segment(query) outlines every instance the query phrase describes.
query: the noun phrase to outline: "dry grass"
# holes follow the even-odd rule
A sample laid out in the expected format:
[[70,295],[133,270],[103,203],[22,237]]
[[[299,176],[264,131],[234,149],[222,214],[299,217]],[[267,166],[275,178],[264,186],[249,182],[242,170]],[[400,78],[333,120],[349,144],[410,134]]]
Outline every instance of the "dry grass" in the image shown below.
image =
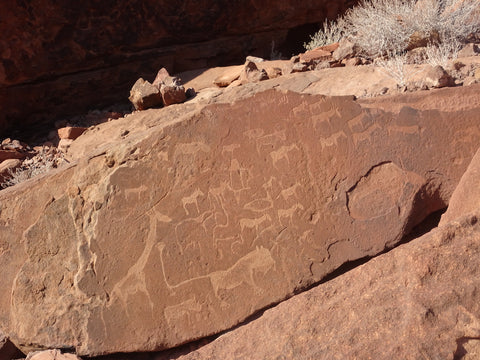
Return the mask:
[[318,47],[323,46],[334,43],[340,41],[344,34],[344,29],[341,17],[338,21],[325,21],[322,28],[316,33],[310,37],[310,41],[307,43],[302,44],[306,50],[312,50]]
[[63,154],[55,149],[51,149],[43,148],[39,153],[30,159],[24,161],[20,167],[13,171],[10,171],[9,178],[0,184],[0,189],[2,189],[16,185],[30,179],[46,173],[66,162],[64,159]]

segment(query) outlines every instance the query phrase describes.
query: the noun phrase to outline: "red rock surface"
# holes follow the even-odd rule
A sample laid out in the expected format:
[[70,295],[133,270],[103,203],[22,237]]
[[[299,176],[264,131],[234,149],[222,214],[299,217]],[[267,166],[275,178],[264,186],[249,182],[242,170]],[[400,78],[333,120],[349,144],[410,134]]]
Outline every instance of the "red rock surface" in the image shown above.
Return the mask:
[[57,131],[59,139],[68,139],[75,140],[87,130],[87,128],[83,127],[76,127],[68,126],[58,129]]
[[[157,350],[171,347],[229,329],[257,311],[309,287],[346,262],[375,254],[395,245],[429,213],[445,206],[480,141],[476,102],[469,107],[463,100],[472,94],[460,88],[431,93],[427,100],[432,111],[413,108],[424,95],[390,98],[393,109],[404,99],[411,101],[398,112],[382,111],[371,103],[365,108],[350,97],[323,97],[271,90],[232,103],[204,106],[189,104],[145,111],[95,127],[72,143],[71,151],[77,151],[79,161],[62,170],[0,192],[0,289],[0,324],[12,341],[24,347],[75,347],[80,355]],[[463,105],[462,109],[441,110],[445,100],[454,98]],[[216,99],[226,99],[250,89],[245,86]],[[388,109],[385,98],[380,105]],[[82,145],[86,155],[80,156]]]
[[306,24],[321,23],[327,17],[332,18],[352,4],[351,0],[335,1],[331,0],[298,2],[290,0],[250,1],[237,2],[208,0],[177,3],[164,0],[133,0],[126,2],[80,2],[41,0],[35,2],[13,1],[1,2],[0,43],[0,135],[7,124],[32,123],[63,115],[117,102],[123,98],[138,77],[152,80],[159,68],[164,67],[173,73],[185,70],[229,64],[252,54],[266,56],[270,52],[272,40],[279,46],[286,41],[290,29]]
[[54,350],[49,350],[34,352],[28,354],[26,360],[81,360],[80,358],[73,354],[69,353],[62,353],[61,351],[57,349],[52,349]]
[[445,224],[471,212],[480,207],[480,148],[474,157],[467,170],[461,179],[451,198],[447,211],[442,216],[440,223],[440,225]]
[[456,224],[447,225],[356,268],[341,276],[288,300],[265,313],[259,318],[222,336],[199,350],[179,358],[179,360],[227,359],[294,359],[298,360],[365,359],[389,360],[394,359],[477,359],[480,340],[480,304],[477,297],[480,287],[480,213],[477,209],[476,214],[464,218]]

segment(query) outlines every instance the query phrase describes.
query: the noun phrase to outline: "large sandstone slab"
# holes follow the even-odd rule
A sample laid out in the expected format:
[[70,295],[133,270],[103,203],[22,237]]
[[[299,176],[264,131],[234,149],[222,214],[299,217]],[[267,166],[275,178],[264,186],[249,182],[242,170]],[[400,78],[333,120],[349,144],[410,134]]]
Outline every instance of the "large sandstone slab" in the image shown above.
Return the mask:
[[[80,355],[165,349],[227,329],[264,307],[280,301],[316,283],[346,262],[376,254],[395,245],[429,213],[445,206],[479,143],[478,108],[454,111],[421,111],[408,106],[397,112],[363,108],[350,97],[323,97],[270,90],[232,104],[217,104],[197,109],[188,105],[188,116],[176,117],[183,105],[144,112],[88,130],[77,141],[94,151],[66,169],[0,192],[0,289],[0,327],[20,348],[75,348]],[[442,102],[446,93],[432,93],[430,103]],[[462,102],[462,91],[448,93]],[[98,135],[113,136],[115,124],[118,134],[106,141]]]
[[224,359],[260,359],[264,360],[285,359],[307,360],[356,359],[404,359],[408,360],[427,359],[478,359],[480,347],[480,303],[478,297],[480,289],[480,213],[478,209],[475,214],[463,218],[459,221],[437,229],[422,237],[382,255],[347,273],[295,297],[267,311],[259,318],[250,323],[220,337],[206,346],[179,359],[183,360]]
[[445,224],[461,216],[472,212],[478,208],[480,204],[480,148],[476,153],[466,171],[463,175],[450,200],[447,211],[443,214],[439,225]]

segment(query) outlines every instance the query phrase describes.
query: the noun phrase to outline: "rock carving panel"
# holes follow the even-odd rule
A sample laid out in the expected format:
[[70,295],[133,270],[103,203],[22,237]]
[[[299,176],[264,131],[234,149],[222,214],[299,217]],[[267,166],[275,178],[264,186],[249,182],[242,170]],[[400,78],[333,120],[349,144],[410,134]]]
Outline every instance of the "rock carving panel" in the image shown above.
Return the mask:
[[[19,190],[0,197],[0,238],[8,240],[0,254],[0,264],[14,267],[0,282],[1,288],[13,289],[11,300],[0,296],[0,320],[15,343],[27,346],[56,347],[60,344],[76,348],[79,355],[97,355],[115,352],[150,351],[172,347],[228,329],[264,307],[282,300],[320,280],[345,262],[376,254],[395,244],[430,211],[438,210],[433,206],[419,206],[419,199],[427,202],[432,182],[442,201],[446,202],[479,143],[480,133],[473,131],[467,134],[462,130],[479,125],[474,112],[453,113],[428,117],[429,112],[416,111],[408,128],[401,131],[394,114],[363,108],[349,97],[332,97],[302,95],[271,90],[233,104],[213,105],[180,122],[158,120],[158,124],[128,143],[112,143],[108,156],[118,160],[107,166],[104,155],[97,155],[50,178],[49,186],[35,188],[35,196],[44,202],[29,212],[24,204],[38,204],[31,193]],[[443,156],[446,152],[460,161],[452,163]]]

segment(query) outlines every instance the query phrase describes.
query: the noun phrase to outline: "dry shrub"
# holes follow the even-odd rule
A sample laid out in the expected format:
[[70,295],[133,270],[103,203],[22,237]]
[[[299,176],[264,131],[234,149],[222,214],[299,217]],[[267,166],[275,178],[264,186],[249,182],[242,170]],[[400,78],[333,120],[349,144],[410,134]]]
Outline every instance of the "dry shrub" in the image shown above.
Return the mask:
[[325,21],[322,28],[316,33],[310,37],[310,41],[307,43],[302,44],[306,50],[312,50],[319,47],[334,43],[340,41],[344,34],[344,29],[341,17],[336,21]]
[[63,156],[63,153],[54,148],[43,148],[38,154],[31,158],[24,161],[20,167],[13,171],[10,171],[8,179],[0,184],[0,190],[18,184],[35,177],[46,173],[66,162]]
[[397,53],[402,53],[406,50],[411,36],[415,33],[423,33],[427,37],[433,33],[438,39],[438,44],[454,41],[464,43],[469,35],[476,32],[480,27],[480,2],[475,0],[366,0],[347,12],[344,17],[339,18],[337,22],[325,23],[322,29],[316,34],[312,36],[310,44],[303,44],[307,48],[312,48],[326,43],[338,41],[342,37],[346,37],[358,46],[364,56],[375,58],[392,52]]

